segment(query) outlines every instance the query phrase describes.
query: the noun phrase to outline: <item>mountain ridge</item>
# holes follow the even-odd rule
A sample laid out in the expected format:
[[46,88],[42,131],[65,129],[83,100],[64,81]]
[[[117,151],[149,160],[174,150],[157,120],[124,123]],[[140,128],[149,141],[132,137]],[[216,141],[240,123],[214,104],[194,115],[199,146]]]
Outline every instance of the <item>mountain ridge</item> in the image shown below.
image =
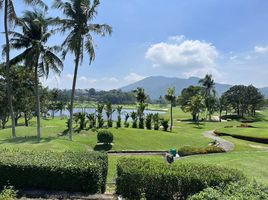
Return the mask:
[[[181,91],[185,88],[191,85],[199,85],[198,81],[199,82],[200,78],[196,77],[189,77],[188,79],[175,77],[155,76],[151,76],[145,78],[141,80],[125,86],[120,88],[121,90],[126,92],[131,91],[137,88],[137,87],[141,87],[145,89],[146,93],[149,94],[150,98],[154,100],[158,99],[160,96],[164,96],[168,87],[172,87],[175,86],[176,90],[176,95],[180,95]],[[219,96],[233,86],[231,84],[227,84],[219,83],[215,82],[215,88],[218,96]],[[263,95],[267,98],[268,98],[268,87],[262,87],[264,88],[259,88],[259,89]]]

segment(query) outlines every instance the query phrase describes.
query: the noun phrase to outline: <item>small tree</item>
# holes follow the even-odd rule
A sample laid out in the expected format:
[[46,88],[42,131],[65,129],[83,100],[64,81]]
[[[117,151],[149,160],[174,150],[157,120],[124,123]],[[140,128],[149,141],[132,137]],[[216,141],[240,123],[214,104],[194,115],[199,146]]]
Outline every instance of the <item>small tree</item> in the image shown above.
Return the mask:
[[170,122],[171,120],[170,128],[170,132],[172,132],[173,122],[173,107],[176,99],[175,92],[175,87],[172,87],[167,89],[167,94],[165,96],[166,100],[170,102]]
[[96,125],[96,121],[95,114],[93,113],[88,114],[87,116],[89,123],[89,128],[91,129],[95,127]]
[[106,109],[107,123],[107,127],[109,128],[113,126],[112,113],[113,115],[114,109],[112,108],[112,104],[111,103],[107,103],[109,104],[106,104],[105,111]]
[[150,113],[146,115],[146,121],[145,119],[146,123],[145,121],[146,127],[147,129],[151,130],[152,128],[152,122],[153,114]]
[[137,128],[137,113],[133,111],[134,112],[131,112],[132,126],[132,128]]
[[102,128],[104,124],[103,116],[103,112],[104,106],[103,104],[98,104],[97,107],[97,114],[98,124],[98,128]]
[[86,126],[86,114],[82,112],[78,112],[80,113],[75,113],[74,115],[74,119],[76,123],[79,123],[79,130],[84,130]]
[[117,128],[121,128],[121,114],[123,107],[121,106],[117,106],[117,110],[116,108],[117,112],[117,116],[118,114],[117,119]]
[[154,130],[159,130],[159,114],[157,113],[156,112],[153,116],[153,118]]
[[147,104],[143,103],[139,103],[138,110],[137,115],[138,113],[139,123],[139,127],[140,129],[144,129],[144,112],[147,106]]
[[164,131],[168,131],[169,124],[169,120],[163,119],[161,121],[161,126],[162,126]]
[[130,116],[129,113],[126,113],[125,116],[124,125],[127,129],[129,126],[128,120]]
[[206,107],[205,104],[204,100],[201,95],[195,95],[197,96],[193,96],[190,100],[187,107],[186,106],[186,111],[191,112],[193,116],[194,114],[196,117],[196,121],[195,121],[199,126],[199,114],[204,111]]

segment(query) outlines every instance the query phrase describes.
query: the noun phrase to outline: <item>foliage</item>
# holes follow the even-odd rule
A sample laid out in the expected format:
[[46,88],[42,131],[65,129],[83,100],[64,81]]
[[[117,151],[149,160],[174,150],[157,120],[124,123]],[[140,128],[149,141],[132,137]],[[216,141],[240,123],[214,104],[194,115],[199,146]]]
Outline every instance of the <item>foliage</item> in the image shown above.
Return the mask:
[[138,87],[137,89],[133,91],[135,93],[137,102],[140,103],[144,103],[148,100],[148,96],[145,92],[144,88]]
[[240,172],[236,170],[216,166],[197,163],[186,164],[176,163],[171,165],[147,159],[125,158],[118,161],[117,170],[118,177],[116,181],[117,189],[117,193],[128,199],[140,199],[143,193],[148,200],[157,199],[167,200],[174,199],[185,199],[190,195],[197,193],[208,187],[219,186],[224,186],[232,182],[245,181],[244,175]]
[[[187,112],[189,111],[189,102],[194,96],[201,95],[202,88],[199,86],[189,86],[188,88],[184,88],[181,93],[181,96],[179,96],[178,101],[178,102],[181,107],[182,111]],[[197,117],[195,112],[191,113],[193,122],[194,121],[196,121]]]
[[186,112],[190,112],[194,118],[197,123],[199,122],[199,114],[203,112],[205,108],[204,100],[202,96],[200,95],[195,95],[197,96],[192,96],[188,102],[184,109]]
[[17,198],[16,199],[17,193],[16,189],[15,191],[14,188],[12,186],[6,187],[6,185],[0,194],[0,200],[16,200]]
[[107,103],[105,107],[107,119],[107,127],[109,128],[113,126],[112,113],[113,115],[114,109],[112,108],[112,104],[111,103]]
[[137,112],[133,112],[135,111],[131,112],[132,124],[132,128],[137,128]]
[[98,128],[102,128],[104,124],[103,113],[104,105],[102,104],[98,104],[97,107],[97,116]]
[[96,120],[95,113],[89,113],[91,114],[87,114],[87,116],[89,123],[89,128],[91,128],[91,129],[95,127],[96,125]]
[[75,113],[74,115],[74,119],[76,123],[79,123],[79,130],[84,130],[86,127],[86,122],[87,124],[86,119],[86,113],[82,112],[78,112],[80,113]]
[[110,144],[112,143],[114,138],[113,139],[113,135],[110,131],[106,130],[100,130],[97,135],[98,143]]
[[153,120],[154,130],[159,130],[159,121],[160,121],[159,117],[159,113],[155,113],[154,115],[153,113]]
[[171,87],[167,89],[167,92],[165,96],[165,99],[170,102],[170,122],[171,122],[170,126],[170,130],[172,133],[173,121],[173,107],[175,103],[176,99],[175,90],[176,92],[175,87]]
[[169,125],[169,120],[165,119],[161,119],[160,121],[162,128],[163,126],[164,131],[168,131]]
[[196,194],[189,198],[189,200],[205,200],[203,199],[210,200],[231,200],[229,199],[238,200],[247,200],[245,199],[255,200],[268,199],[268,187],[266,186],[261,185],[255,182],[251,183],[232,183],[228,185],[225,187],[219,187],[213,188],[209,187],[197,194]]
[[129,113],[126,113],[125,116],[124,125],[127,129],[129,127],[129,123],[128,120],[130,116]]
[[186,156],[200,154],[217,153],[224,153],[225,151],[225,150],[219,147],[215,146],[210,146],[203,148],[193,147],[187,146],[185,146],[177,150],[177,153],[181,156]]
[[139,124],[138,124],[140,129],[144,129],[144,112],[146,108],[148,105],[145,103],[141,102],[138,104],[137,115],[139,120]]
[[153,129],[152,128],[152,124],[153,114],[150,113],[146,115],[146,121],[145,119],[146,128],[149,130]]
[[105,184],[106,180],[108,163],[106,154],[94,152],[77,153],[71,152],[60,153],[44,152],[41,153],[37,152],[11,151],[5,150],[0,153],[1,160],[0,167],[1,172],[0,182],[0,186],[5,186],[6,184],[10,184],[19,189],[25,189],[29,188],[36,189],[43,189],[58,190],[87,192],[92,193],[103,192],[105,188]]
[[116,125],[117,123],[117,128],[121,128],[122,124],[121,126],[121,114],[123,107],[121,106],[117,106],[117,110],[116,108],[117,112],[117,116],[118,114],[117,118],[117,122]]

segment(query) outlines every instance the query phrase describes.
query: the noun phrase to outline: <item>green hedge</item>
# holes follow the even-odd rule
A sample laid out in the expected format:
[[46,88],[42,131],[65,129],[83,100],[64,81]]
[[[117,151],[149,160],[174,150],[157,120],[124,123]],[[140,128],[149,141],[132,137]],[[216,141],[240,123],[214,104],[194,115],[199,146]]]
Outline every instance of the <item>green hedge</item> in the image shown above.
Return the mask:
[[178,149],[177,153],[181,156],[185,156],[201,154],[218,153],[222,153],[226,151],[223,148],[215,146],[210,146],[203,148],[193,147],[187,146],[185,146],[183,147],[179,149]]
[[245,183],[233,183],[224,187],[208,188],[201,192],[190,197],[189,200],[240,200],[263,200],[268,199],[268,187],[266,186],[261,185],[257,183],[243,184]]
[[11,185],[18,189],[41,189],[56,190],[89,192],[90,193],[97,193],[104,192],[105,188],[108,166],[108,159],[107,154],[95,152],[76,153],[72,152],[59,153],[45,152],[33,152],[7,151],[0,152],[0,187],[4,187],[6,185]]
[[148,200],[158,200],[185,199],[189,196],[201,191],[206,188],[212,186],[226,185],[231,182],[242,181],[246,180],[245,176],[240,172],[236,170],[197,163],[186,164],[178,162],[170,165],[165,163],[148,159],[134,158],[124,158],[119,160],[117,167],[117,171],[118,177],[116,181],[117,189],[117,193],[128,199],[140,199],[144,197]]

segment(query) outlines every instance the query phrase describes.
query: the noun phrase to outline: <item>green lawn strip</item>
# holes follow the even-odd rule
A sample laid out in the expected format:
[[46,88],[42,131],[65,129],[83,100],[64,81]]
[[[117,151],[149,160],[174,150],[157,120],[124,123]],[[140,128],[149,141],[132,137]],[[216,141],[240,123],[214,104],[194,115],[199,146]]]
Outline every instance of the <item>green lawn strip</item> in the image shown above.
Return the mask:
[[250,179],[255,179],[260,182],[266,184],[268,184],[268,172],[267,168],[268,160],[268,152],[260,151],[243,151],[239,152],[234,152],[219,154],[202,155],[186,157],[176,162],[188,162],[207,163],[234,168],[243,171],[246,176]]

